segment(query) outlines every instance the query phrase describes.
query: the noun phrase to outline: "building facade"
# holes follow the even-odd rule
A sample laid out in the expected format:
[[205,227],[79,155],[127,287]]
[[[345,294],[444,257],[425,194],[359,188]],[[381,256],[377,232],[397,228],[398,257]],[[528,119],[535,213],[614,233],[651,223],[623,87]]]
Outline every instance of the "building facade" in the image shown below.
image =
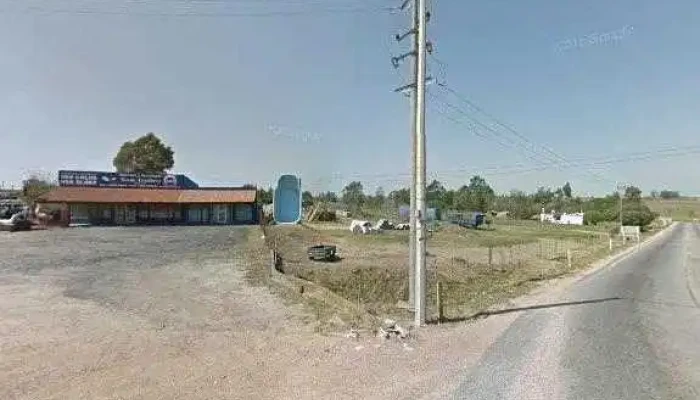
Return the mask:
[[200,187],[184,175],[158,175],[130,174],[88,171],[59,171],[59,186],[41,198],[42,204],[60,209],[60,220],[65,224],[116,225],[242,225],[258,223],[259,219],[255,188],[227,187]]

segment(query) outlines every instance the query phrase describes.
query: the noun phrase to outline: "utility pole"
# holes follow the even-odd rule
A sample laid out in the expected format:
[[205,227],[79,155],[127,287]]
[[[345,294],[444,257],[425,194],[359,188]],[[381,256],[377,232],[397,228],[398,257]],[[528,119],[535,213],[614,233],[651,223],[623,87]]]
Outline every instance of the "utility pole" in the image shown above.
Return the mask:
[[[415,311],[415,275],[416,236],[416,196],[417,172],[414,167],[417,154],[416,129],[417,128],[416,121],[417,104],[416,85],[411,92],[412,109],[411,116],[411,133],[412,139],[411,160],[412,169],[411,176],[410,199],[409,224],[409,264],[408,268],[409,282],[409,310]],[[413,38],[413,51],[418,51],[418,36],[415,31],[418,23],[418,13],[416,5],[412,7],[412,31],[414,31]],[[414,83],[418,81],[416,64],[412,63],[410,76]]]
[[416,177],[416,249],[415,262],[416,266],[415,289],[415,305],[414,322],[415,326],[423,326],[426,321],[426,247],[425,235],[426,193],[426,160],[425,109],[426,63],[426,0],[416,0],[417,11],[418,15],[417,22],[417,37],[418,43],[416,63],[416,164],[414,169],[417,170]]
[[396,35],[396,40],[400,41],[409,36],[413,36],[413,50],[409,52],[396,57],[392,57],[392,63],[397,69],[400,62],[411,56],[415,57],[412,69],[413,82],[394,90],[398,92],[407,92],[412,95],[412,178],[410,194],[410,214],[409,218],[410,226],[409,253],[409,308],[414,311],[416,326],[424,325],[426,321],[426,231],[425,227],[426,203],[426,181],[425,90],[427,81],[431,79],[426,76],[426,54],[432,51],[432,46],[426,39],[426,26],[429,15],[426,8],[426,0],[404,0],[401,7],[402,11],[412,2],[413,28],[401,35]]

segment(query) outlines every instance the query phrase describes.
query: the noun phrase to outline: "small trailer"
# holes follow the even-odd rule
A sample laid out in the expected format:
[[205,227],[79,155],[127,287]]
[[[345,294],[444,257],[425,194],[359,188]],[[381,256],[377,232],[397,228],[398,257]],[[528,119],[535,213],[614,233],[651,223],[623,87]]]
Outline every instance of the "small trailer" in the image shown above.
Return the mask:
[[462,214],[458,214],[453,220],[452,218],[452,223],[466,228],[478,229],[479,226],[484,224],[485,220],[485,214],[480,212],[475,212],[466,215]]
[[309,247],[307,251],[309,260],[318,261],[335,261],[337,257],[337,249],[335,245],[328,245],[321,244]]

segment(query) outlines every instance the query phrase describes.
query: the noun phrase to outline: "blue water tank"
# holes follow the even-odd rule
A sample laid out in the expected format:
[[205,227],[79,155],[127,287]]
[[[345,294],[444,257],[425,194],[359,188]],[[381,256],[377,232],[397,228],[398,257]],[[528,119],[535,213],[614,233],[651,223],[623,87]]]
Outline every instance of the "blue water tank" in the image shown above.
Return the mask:
[[273,213],[274,219],[277,224],[297,224],[301,221],[302,215],[302,197],[301,180],[294,175],[283,175],[279,178],[277,187],[274,192],[273,201]]

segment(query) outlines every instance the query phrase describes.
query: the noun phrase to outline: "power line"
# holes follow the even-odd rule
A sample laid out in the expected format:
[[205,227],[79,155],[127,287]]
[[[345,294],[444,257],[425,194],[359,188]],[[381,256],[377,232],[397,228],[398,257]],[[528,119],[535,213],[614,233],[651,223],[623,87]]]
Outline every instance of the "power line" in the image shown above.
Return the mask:
[[[550,157],[556,159],[565,164],[569,162],[567,159],[547,146],[536,143],[525,135],[518,131],[510,125],[503,122],[491,114],[490,114],[481,108],[454,89],[443,82],[444,83],[438,83],[438,87],[442,88],[451,94],[471,108],[482,114],[493,121],[497,125],[505,129],[510,134],[516,137],[521,141],[526,143],[531,147],[531,151],[535,152],[539,151],[545,153]],[[610,180],[593,171],[583,171],[586,172],[597,180],[610,182]],[[446,71],[447,64],[431,54],[432,59],[441,66],[443,72]]]
[[[321,8],[317,7],[294,10],[282,10],[238,11],[232,10],[228,7],[218,11],[201,12],[203,7],[194,8],[188,3],[180,3],[189,5],[184,11],[176,6],[174,11],[144,11],[123,6],[115,9],[77,7],[73,8],[53,8],[42,6],[31,6],[13,9],[0,9],[0,13],[11,14],[25,14],[49,16],[54,15],[101,15],[147,17],[165,17],[186,18],[191,17],[214,18],[276,17],[283,17],[304,16],[318,14],[352,14],[386,12],[393,12],[396,8],[375,6],[358,7],[350,4],[344,7],[332,6]],[[305,6],[314,4],[306,3],[296,3]],[[147,2],[140,2],[141,6],[148,5]]]
[[[590,167],[603,166],[622,163],[675,158],[692,155],[700,154],[700,146],[692,146],[686,149],[662,149],[643,152],[626,153],[615,156],[595,157],[570,160],[570,167]],[[465,173],[479,173],[487,177],[522,174],[550,169],[560,164],[550,163],[535,165],[527,165],[519,164],[484,167],[477,166],[455,169],[431,171],[429,174],[433,179],[439,180],[447,177],[461,175]],[[411,174],[405,173],[350,174],[343,174],[337,173],[318,178],[308,182],[312,184],[327,183],[334,181],[345,181],[358,180],[368,183],[408,183]]]
[[[523,155],[528,158],[539,162],[539,160],[532,157],[544,157],[545,160],[552,162],[558,165],[565,165],[569,162],[561,156],[554,156],[553,151],[547,152],[550,154],[545,154],[538,150],[537,146],[528,139],[529,147],[523,146],[521,142],[515,141],[508,136],[486,125],[482,122],[471,115],[466,111],[455,105],[446,101],[438,99],[436,95],[432,94],[433,97],[447,107],[459,113],[470,121],[471,125],[469,127],[472,132],[483,138],[488,139],[487,135],[495,136],[502,140],[495,140],[499,144],[504,147],[512,148],[519,151]],[[596,180],[600,182],[608,183],[612,181],[594,172],[586,170],[587,173]],[[448,117],[452,122],[464,125],[461,121],[449,117],[445,112],[439,111],[441,115]],[[487,134],[478,131],[475,127],[476,125],[487,131]],[[523,150],[529,152],[524,154]]]

